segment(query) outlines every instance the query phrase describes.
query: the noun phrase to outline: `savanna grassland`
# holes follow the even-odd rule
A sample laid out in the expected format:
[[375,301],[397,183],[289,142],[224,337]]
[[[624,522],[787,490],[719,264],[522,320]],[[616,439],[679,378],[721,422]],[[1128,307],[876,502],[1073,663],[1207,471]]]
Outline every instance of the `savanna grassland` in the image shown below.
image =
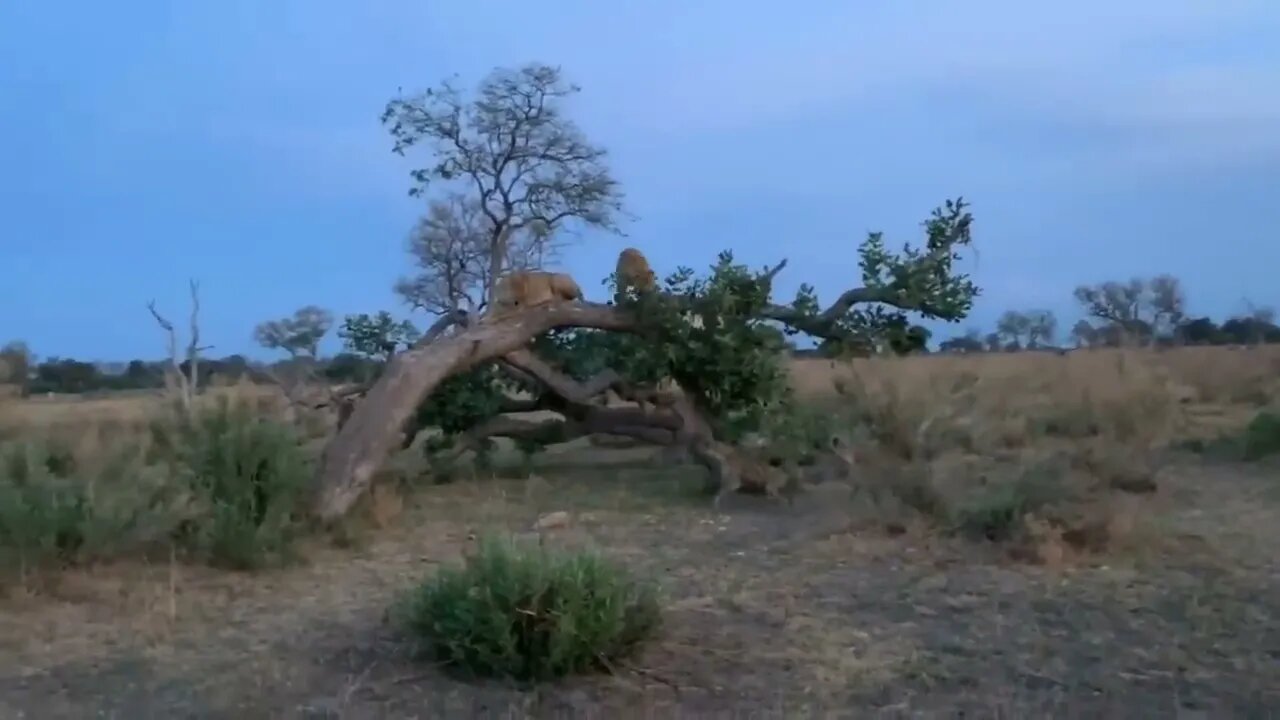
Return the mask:
[[[1085,717],[1270,717],[1280,698],[1280,466],[1280,351],[1260,347],[920,356],[842,362],[794,360],[791,384],[814,411],[837,420],[855,461],[852,473],[822,475],[788,500],[734,495],[716,511],[700,492],[700,467],[662,465],[647,448],[606,448],[582,441],[456,473],[447,484],[429,476],[415,447],[395,459],[351,521],[322,531],[293,526],[285,513],[245,542],[232,515],[200,513],[201,503],[223,491],[179,482],[177,468],[219,461],[216,450],[171,462],[161,399],[147,395],[87,400],[9,400],[0,406],[0,439],[8,443],[1,479],[8,507],[42,508],[41,524],[0,517],[9,534],[0,615],[0,717],[60,717],[547,717],[570,710],[593,717],[749,712],[768,717],[848,716]],[[607,672],[524,688],[470,679],[413,658],[388,611],[397,595],[468,553],[478,537],[497,530],[556,547],[592,547],[661,586],[662,622],[658,634]],[[303,426],[304,454],[329,432],[325,418],[286,418],[284,403],[261,388],[233,386],[206,395],[233,399],[203,432],[259,449],[273,442],[243,430],[266,418]],[[30,488],[40,479],[86,486],[50,497]],[[285,495],[305,473],[279,471]]]

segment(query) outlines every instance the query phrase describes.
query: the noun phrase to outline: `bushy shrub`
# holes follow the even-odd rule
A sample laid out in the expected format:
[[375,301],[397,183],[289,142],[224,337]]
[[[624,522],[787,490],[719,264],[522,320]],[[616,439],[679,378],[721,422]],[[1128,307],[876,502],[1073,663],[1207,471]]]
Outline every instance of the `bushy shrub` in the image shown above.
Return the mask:
[[592,552],[558,553],[536,545],[528,547],[490,536],[482,539],[477,553],[459,567],[443,569],[407,596],[399,609],[404,626],[422,649],[432,652],[436,658],[468,674],[504,677],[522,681],[544,680],[593,669],[625,654],[655,630],[661,618],[654,588],[635,579],[623,569]]
[[96,463],[75,463],[65,449],[42,442],[10,442],[0,447],[0,569],[22,575],[33,569],[77,563],[135,550],[168,537],[181,518],[181,499],[155,470],[142,468],[138,448],[125,446],[99,456]]
[[1243,440],[1243,453],[1246,460],[1258,460],[1274,454],[1280,454],[1280,413],[1265,410],[1257,413],[1245,429]]
[[1212,458],[1231,461],[1258,461],[1276,454],[1280,454],[1280,413],[1268,410],[1264,410],[1257,413],[1243,429],[1223,434],[1211,439],[1193,438],[1182,441],[1179,445],[1182,449],[1203,454]]
[[999,542],[1018,539],[1025,529],[1023,524],[1027,515],[1070,499],[1062,469],[1044,465],[1028,468],[1015,478],[989,485],[956,506],[951,514],[953,530],[972,539],[983,539]]
[[290,428],[259,416],[250,405],[223,397],[212,407],[200,411],[190,420],[183,418],[153,424],[153,452],[170,468],[174,481],[189,489],[200,510],[196,518],[182,524],[175,538],[179,544],[215,565],[239,569],[252,569],[273,561],[286,559],[300,528],[299,501],[310,471],[298,437]]

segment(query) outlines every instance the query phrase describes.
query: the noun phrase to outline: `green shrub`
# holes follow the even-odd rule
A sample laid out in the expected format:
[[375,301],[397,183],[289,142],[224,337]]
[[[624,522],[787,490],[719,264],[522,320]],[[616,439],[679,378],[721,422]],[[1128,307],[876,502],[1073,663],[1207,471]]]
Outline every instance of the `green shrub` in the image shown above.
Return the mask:
[[63,449],[40,442],[13,442],[0,446],[0,569],[23,575],[28,570],[88,561],[134,550],[164,539],[176,526],[180,518],[178,499],[157,472],[142,468],[137,447],[124,446],[97,458],[95,463],[76,463]]
[[215,565],[238,569],[253,569],[268,563],[287,559],[301,526],[298,503],[310,473],[298,436],[290,428],[258,416],[250,405],[221,398],[215,406],[199,411],[192,420],[174,419],[152,425],[153,453],[168,465],[174,481],[189,490],[200,511],[181,526],[175,537],[179,544]]
[[1280,414],[1274,411],[1264,410],[1257,413],[1242,431],[1221,434],[1213,439],[1194,438],[1182,441],[1179,445],[1182,449],[1220,460],[1239,461],[1257,461],[1276,454],[1280,454]]
[[545,680],[592,669],[624,655],[657,628],[661,613],[654,588],[634,579],[625,570],[590,552],[557,553],[535,545],[523,548],[514,542],[486,536],[464,566],[443,569],[411,593],[399,609],[408,633],[439,660],[472,675],[504,677],[521,681]]
[[1061,469],[1046,465],[1029,468],[1014,479],[992,483],[964,502],[957,505],[951,514],[953,530],[973,539],[985,539],[996,543],[1017,539],[1024,529],[1024,519],[1026,515],[1069,499]]
[[1265,410],[1258,413],[1245,428],[1243,439],[1243,455],[1246,460],[1258,460],[1274,454],[1280,454],[1280,413]]

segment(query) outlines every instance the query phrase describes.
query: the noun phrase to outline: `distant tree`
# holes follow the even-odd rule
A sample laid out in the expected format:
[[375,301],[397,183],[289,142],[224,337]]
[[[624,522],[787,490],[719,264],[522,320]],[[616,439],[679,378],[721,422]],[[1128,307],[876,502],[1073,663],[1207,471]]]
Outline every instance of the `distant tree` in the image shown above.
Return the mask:
[[1158,337],[1172,337],[1174,329],[1184,317],[1185,300],[1179,280],[1169,275],[1160,275],[1150,279],[1135,278],[1125,282],[1111,281],[1092,286],[1086,285],[1077,287],[1073,294],[1088,315],[1101,323],[1094,328],[1103,332],[1098,336],[1110,345],[1130,340],[1154,343]]
[[323,372],[324,377],[332,382],[341,383],[366,383],[375,378],[381,366],[379,362],[361,354],[345,352],[334,356],[326,362]]
[[349,351],[385,362],[389,361],[401,348],[408,349],[421,335],[409,320],[396,322],[388,311],[380,311],[372,316],[364,313],[346,316],[338,333],[344,342],[344,347]]
[[1273,323],[1257,317],[1242,316],[1232,318],[1223,323],[1220,330],[1226,341],[1235,344],[1255,344],[1280,342],[1280,328]]
[[[901,332],[892,334],[887,337],[888,350],[898,355],[928,353],[928,344],[933,332],[922,326],[918,325],[911,325]],[[782,331],[778,332],[779,343],[782,343]]]
[[25,386],[28,380],[35,358],[28,345],[22,341],[10,341],[0,348],[0,384],[7,384]]
[[1087,320],[1081,319],[1074,324],[1070,332],[1071,339],[1077,348],[1092,347],[1097,344],[1098,336],[1097,330]]
[[939,344],[939,350],[943,352],[960,353],[972,353],[983,352],[985,348],[980,330],[971,327],[963,335],[951,338]]
[[93,363],[52,357],[36,366],[36,378],[31,384],[31,390],[38,392],[47,392],[77,394],[99,389],[103,384],[99,371]]
[[1174,329],[1185,319],[1186,301],[1180,280],[1170,275],[1164,274],[1148,280],[1149,304],[1151,312],[1150,322],[1155,337],[1171,337]]
[[216,361],[216,373],[230,380],[237,380],[251,374],[249,360],[245,356],[238,354],[233,354]]
[[1027,346],[1031,325],[1031,319],[1023,313],[1011,310],[1003,313],[997,321],[996,332],[1002,349],[1013,350],[1018,350]]
[[997,332],[987,333],[984,339],[984,341],[988,352],[999,352],[1005,349],[1000,334]]
[[1005,311],[997,321],[996,333],[1004,349],[1012,350],[1040,348],[1053,343],[1057,330],[1057,319],[1051,311],[1035,309],[1026,311]]
[[1031,310],[1024,313],[1027,325],[1027,348],[1039,348],[1053,345],[1056,339],[1058,324],[1057,318],[1051,310]]
[[1250,301],[1246,300],[1246,311],[1243,315],[1233,319],[1241,320],[1247,328],[1246,335],[1250,338],[1246,341],[1255,344],[1278,342],[1276,337],[1278,328],[1275,323],[1276,313],[1272,307],[1256,305]]
[[1178,326],[1176,334],[1179,343],[1189,345],[1216,345],[1228,342],[1228,338],[1216,322],[1208,317],[1202,317],[1182,321]]
[[332,314],[328,311],[313,305],[309,305],[299,309],[290,317],[261,323],[254,329],[254,339],[261,346],[268,349],[284,350],[293,358],[304,356],[314,359],[318,356],[318,345],[331,328],[334,320]]

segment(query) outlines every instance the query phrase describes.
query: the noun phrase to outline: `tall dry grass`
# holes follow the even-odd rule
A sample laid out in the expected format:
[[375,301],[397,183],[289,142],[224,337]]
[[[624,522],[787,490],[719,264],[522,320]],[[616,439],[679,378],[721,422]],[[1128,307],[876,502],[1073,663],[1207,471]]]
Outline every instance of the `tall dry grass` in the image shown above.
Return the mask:
[[[0,439],[21,437],[53,440],[66,444],[108,444],[128,440],[144,438],[151,423],[169,412],[166,395],[162,390],[150,391],[126,391],[90,397],[60,395],[0,398]],[[249,405],[264,418],[283,419],[286,413],[287,402],[278,388],[242,382],[233,385],[209,388],[198,397],[198,407],[212,407],[223,398]]]
[[99,401],[27,402],[0,407],[5,433],[0,435],[0,587],[43,577],[45,570],[168,549],[203,562],[246,569],[289,558],[301,521],[297,504],[311,471],[303,437],[281,415],[282,402],[249,386],[222,389],[202,396],[191,416],[159,397]]
[[[847,437],[877,518],[919,518],[988,538],[1027,538],[1037,534],[1073,538],[1078,545],[1106,545],[1115,535],[1120,516],[1132,511],[1128,498],[1157,492],[1167,448],[1189,439],[1209,440],[1239,431],[1280,398],[1280,347],[1244,348],[1194,348],[1165,351],[1123,350],[1084,351],[1065,354],[1035,353],[864,359],[845,362],[805,359],[791,363],[792,385],[815,413]],[[114,467],[113,453],[127,445],[146,457],[156,439],[155,423],[167,411],[163,396],[134,394],[92,399],[28,399],[0,401],[0,442],[39,445],[80,468]],[[208,409],[229,398],[258,420],[296,426],[278,389],[243,384],[209,390],[198,402]],[[302,435],[322,438],[332,427],[304,427]],[[1274,417],[1256,427],[1264,436],[1280,424]]]
[[[1014,540],[1015,547],[1041,554],[1115,546],[1142,511],[1142,499],[1158,492],[1169,449],[1192,439],[1208,440],[1245,429],[1266,433],[1280,392],[1280,348],[1195,348],[1166,351],[1126,350],[889,358],[872,358],[841,362],[807,359],[793,363],[792,376],[797,393],[825,409],[850,436],[863,484],[871,486],[872,518],[899,517],[903,512],[926,516],[951,528],[989,539]],[[883,507],[886,495],[894,507]]]

